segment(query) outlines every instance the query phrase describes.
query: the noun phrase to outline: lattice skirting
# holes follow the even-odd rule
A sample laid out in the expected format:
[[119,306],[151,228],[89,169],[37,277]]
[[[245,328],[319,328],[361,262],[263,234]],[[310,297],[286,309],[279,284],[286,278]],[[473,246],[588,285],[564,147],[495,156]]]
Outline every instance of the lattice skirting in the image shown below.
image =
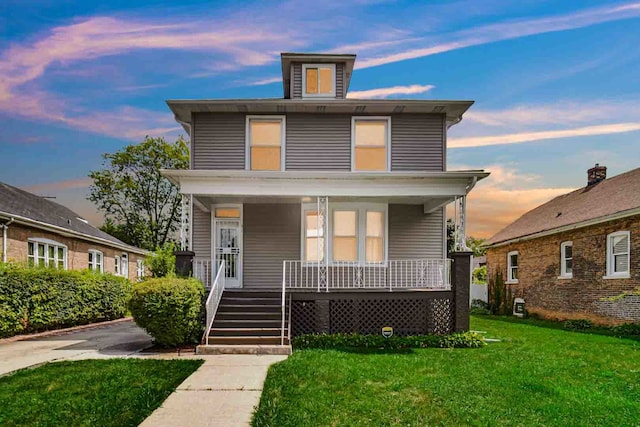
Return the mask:
[[379,294],[348,296],[335,296],[325,299],[320,299],[322,294],[311,294],[317,299],[303,299],[299,297],[292,301],[291,314],[292,336],[310,333],[346,333],[379,334],[384,326],[392,326],[396,335],[409,335],[433,333],[438,334],[453,332],[455,310],[453,296],[449,295],[432,298],[416,293],[401,297],[388,298]]

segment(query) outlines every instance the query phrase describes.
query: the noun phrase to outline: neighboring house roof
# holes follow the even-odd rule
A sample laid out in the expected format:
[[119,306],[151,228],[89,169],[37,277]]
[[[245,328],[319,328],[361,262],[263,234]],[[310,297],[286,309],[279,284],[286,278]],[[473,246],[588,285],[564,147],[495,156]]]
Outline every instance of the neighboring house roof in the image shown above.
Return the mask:
[[546,203],[526,213],[518,219],[500,231],[486,242],[489,245],[505,244],[513,240],[537,237],[541,234],[550,234],[621,217],[640,214],[640,167],[630,171],[557,197]]
[[145,254],[145,250],[127,244],[89,224],[76,213],[66,207],[52,201],[20,189],[0,182],[0,216],[8,219],[13,218],[18,222],[50,229],[55,232],[66,232],[72,235],[109,246],[113,246],[136,253]]

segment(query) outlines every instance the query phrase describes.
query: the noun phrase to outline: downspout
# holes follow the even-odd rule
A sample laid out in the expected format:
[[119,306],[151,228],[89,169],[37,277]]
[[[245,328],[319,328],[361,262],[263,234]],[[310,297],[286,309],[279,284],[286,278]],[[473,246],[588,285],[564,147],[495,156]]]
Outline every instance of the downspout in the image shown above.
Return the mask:
[[14,222],[14,218],[12,217],[6,223],[2,224],[3,231],[3,235],[2,250],[3,258],[2,262],[5,263],[7,262],[7,239],[8,227]]

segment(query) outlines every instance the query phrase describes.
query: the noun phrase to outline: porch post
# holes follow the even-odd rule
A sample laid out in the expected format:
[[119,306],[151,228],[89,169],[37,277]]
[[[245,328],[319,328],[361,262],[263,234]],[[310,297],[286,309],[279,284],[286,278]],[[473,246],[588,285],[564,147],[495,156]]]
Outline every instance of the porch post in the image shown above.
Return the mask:
[[452,259],[451,274],[451,282],[452,294],[454,301],[453,327],[455,332],[465,331],[469,330],[469,306],[471,279],[471,261],[473,252],[469,251],[459,251],[449,254]]
[[192,201],[193,195],[187,194],[181,194],[181,214],[180,237],[180,243],[182,251],[189,251],[191,248],[191,219],[192,215],[191,211],[192,207]]
[[461,196],[456,198],[454,208],[455,208],[454,213],[455,228],[454,235],[454,251],[468,251],[469,249],[466,244],[466,196]]
[[318,257],[323,254],[322,261],[318,260],[317,265],[318,269],[317,273],[318,293],[321,289],[325,289],[328,293],[329,287],[328,260],[328,244],[327,240],[329,235],[328,230],[329,223],[328,219],[329,211],[329,206],[328,197],[324,196],[325,197],[317,196],[318,224],[317,228],[319,233],[321,230],[322,240],[322,246],[320,243],[320,239],[316,239],[317,243],[317,249]]

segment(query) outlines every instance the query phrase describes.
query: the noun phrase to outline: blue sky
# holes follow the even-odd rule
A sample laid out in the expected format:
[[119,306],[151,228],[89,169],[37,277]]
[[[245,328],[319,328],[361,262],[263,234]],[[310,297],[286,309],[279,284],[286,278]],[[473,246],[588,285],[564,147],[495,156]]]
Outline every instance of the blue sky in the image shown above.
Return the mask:
[[101,218],[86,198],[89,171],[101,165],[101,154],[141,140],[146,134],[174,139],[181,131],[163,100],[174,98],[281,97],[279,52],[290,51],[357,53],[358,57],[350,89],[352,96],[440,99],[472,99],[477,101],[461,122],[449,131],[448,169],[483,168],[492,171],[492,177],[478,185],[469,202],[470,231],[486,237],[536,205],[586,183],[586,169],[596,162],[607,165],[612,176],[640,165],[640,1],[405,1],[363,0],[270,2],[134,1],[93,2],[22,0],[4,0],[0,5],[0,180],[39,194],[53,196],[98,225]]

